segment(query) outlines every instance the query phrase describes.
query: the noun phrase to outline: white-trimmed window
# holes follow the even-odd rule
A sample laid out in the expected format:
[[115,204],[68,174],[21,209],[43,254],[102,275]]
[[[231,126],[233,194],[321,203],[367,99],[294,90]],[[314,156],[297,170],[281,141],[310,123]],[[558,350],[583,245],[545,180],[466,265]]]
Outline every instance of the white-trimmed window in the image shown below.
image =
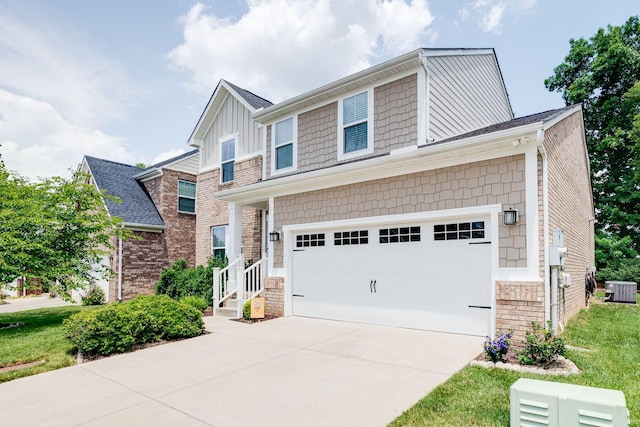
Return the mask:
[[338,160],[346,159],[371,153],[373,152],[373,127],[372,122],[373,108],[372,91],[365,91],[342,99],[339,103],[338,111],[339,115]]
[[178,180],[178,211],[184,213],[195,213],[196,193],[196,183],[191,182],[187,181]]
[[222,140],[220,145],[221,157],[221,182],[223,183],[230,182],[234,180],[234,172],[235,150],[235,144],[237,138],[233,137],[228,139]]
[[272,171],[275,173],[285,171],[295,170],[297,166],[296,151],[296,133],[297,121],[295,117],[290,118],[277,122],[273,126]]
[[213,258],[219,257],[220,259],[224,259],[226,255],[226,236],[227,226],[225,225],[223,226],[216,226],[211,228],[212,242],[212,250],[211,254]]

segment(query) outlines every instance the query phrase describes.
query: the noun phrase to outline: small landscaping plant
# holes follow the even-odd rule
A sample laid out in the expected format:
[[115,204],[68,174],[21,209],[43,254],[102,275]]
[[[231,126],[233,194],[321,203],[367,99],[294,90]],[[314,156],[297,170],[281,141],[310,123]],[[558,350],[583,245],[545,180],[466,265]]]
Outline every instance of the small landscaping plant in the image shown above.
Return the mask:
[[106,296],[102,288],[94,285],[89,287],[85,294],[81,296],[82,300],[82,305],[89,306],[96,305],[100,305],[104,304],[106,300]]
[[544,328],[535,322],[532,322],[532,331],[525,332],[525,347],[518,355],[519,362],[523,365],[536,365],[540,366],[545,365],[557,359],[558,356],[564,356],[565,352],[565,345],[563,339],[553,334],[550,321],[547,321],[547,328]]
[[167,296],[140,296],[128,302],[112,304],[100,309],[80,312],[68,318],[63,322],[65,334],[82,353],[86,355],[98,354],[103,355],[128,351],[139,345],[158,341],[192,337],[202,335],[204,328],[201,313],[189,304],[173,300]]
[[248,300],[244,303],[243,308],[243,318],[246,320],[250,320],[251,318],[251,300]]
[[227,259],[216,258],[209,258],[207,266],[198,266],[195,268],[189,268],[186,260],[178,260],[169,267],[163,270],[155,287],[156,295],[161,295],[165,294],[174,299],[181,299],[187,296],[197,296],[203,298],[208,301],[212,301],[213,267],[223,268],[227,266]]
[[203,313],[207,308],[209,305],[208,301],[201,297],[197,296],[194,296],[190,295],[192,296],[187,296],[180,299],[181,302],[189,305],[195,308],[201,312]]
[[504,333],[497,336],[493,340],[487,336],[483,345],[484,351],[488,359],[495,363],[498,362],[502,362],[507,354],[511,343],[512,332],[508,333]]

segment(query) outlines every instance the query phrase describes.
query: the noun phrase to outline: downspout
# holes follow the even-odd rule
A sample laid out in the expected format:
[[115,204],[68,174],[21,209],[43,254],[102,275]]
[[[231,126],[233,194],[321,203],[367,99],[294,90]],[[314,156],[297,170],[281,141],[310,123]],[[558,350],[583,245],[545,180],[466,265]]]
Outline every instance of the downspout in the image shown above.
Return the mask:
[[428,57],[421,50],[420,57],[422,66],[425,72],[425,91],[424,95],[425,99],[424,103],[425,113],[425,141],[418,141],[418,146],[429,144],[432,140],[430,136],[430,91],[429,87],[430,75],[428,68]]
[[118,251],[118,301],[122,302],[122,261],[123,259],[122,252],[123,254],[122,236],[119,236]]
[[[537,132],[537,145],[542,158],[542,176],[543,198],[543,241],[542,248],[544,255],[544,313],[545,323],[551,319],[551,294],[549,273],[550,267],[548,249],[549,244],[548,239],[549,232],[548,197],[548,180],[547,157],[546,150],[543,143],[544,139],[544,130],[540,129]],[[556,305],[557,303],[557,292],[556,294]]]

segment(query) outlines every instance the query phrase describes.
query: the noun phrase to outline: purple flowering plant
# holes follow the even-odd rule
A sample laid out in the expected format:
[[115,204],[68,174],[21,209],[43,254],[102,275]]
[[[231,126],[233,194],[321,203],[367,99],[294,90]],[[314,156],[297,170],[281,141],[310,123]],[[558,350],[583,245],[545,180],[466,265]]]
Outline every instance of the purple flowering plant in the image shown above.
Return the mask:
[[484,350],[486,355],[492,362],[496,362],[503,361],[503,359],[508,353],[511,342],[512,332],[499,334],[493,340],[487,336],[483,345]]

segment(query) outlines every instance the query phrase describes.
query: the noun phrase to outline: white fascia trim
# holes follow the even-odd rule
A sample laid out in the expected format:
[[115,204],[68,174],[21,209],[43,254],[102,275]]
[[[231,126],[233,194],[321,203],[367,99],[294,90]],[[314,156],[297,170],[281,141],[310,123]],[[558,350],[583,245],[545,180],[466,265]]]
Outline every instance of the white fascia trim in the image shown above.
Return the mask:
[[[297,171],[298,149],[298,114],[277,121],[270,124],[271,126],[271,137],[270,152],[271,156],[270,161],[270,175],[273,176],[289,173]],[[276,151],[275,140],[276,124],[283,121],[287,120],[292,118],[293,134],[293,142],[292,165],[293,166],[281,169],[276,169]]]
[[144,182],[161,176],[163,175],[163,171],[159,168],[152,168],[154,169],[147,170],[138,174],[134,175],[132,178],[141,181],[139,182]]
[[542,128],[544,132],[545,131],[578,111],[582,111],[582,107],[579,103],[572,108],[567,110],[560,114],[548,120],[544,121]]
[[122,226],[125,228],[134,231],[142,231],[147,232],[162,233],[166,228],[166,226],[157,226],[145,224],[137,223],[122,222]]
[[[332,93],[337,97],[342,96],[342,91],[354,84],[373,78],[378,74],[398,66],[409,65],[419,66],[420,64],[418,55],[423,49],[417,49],[408,53],[351,75],[338,80],[277,104],[258,111],[251,115],[253,119],[264,123],[274,120],[278,117],[288,113],[280,113],[280,110],[291,109],[302,110],[304,104],[311,99],[318,97],[325,94]],[[324,104],[328,102],[318,100]]]
[[[265,181],[216,193],[216,197],[231,201],[249,203],[264,200],[270,195],[279,196],[304,191],[309,191],[341,185],[406,174],[415,172],[488,159],[522,152],[523,144],[513,147],[510,141],[532,135],[542,126],[540,122],[489,134],[485,134],[446,143],[429,145],[419,149],[400,153],[393,156],[383,156],[357,162],[349,163],[327,168]],[[429,157],[439,154],[461,150],[471,150],[480,146],[485,149],[463,157],[453,155],[446,159],[428,163]],[[402,169],[390,167],[404,162]]]

